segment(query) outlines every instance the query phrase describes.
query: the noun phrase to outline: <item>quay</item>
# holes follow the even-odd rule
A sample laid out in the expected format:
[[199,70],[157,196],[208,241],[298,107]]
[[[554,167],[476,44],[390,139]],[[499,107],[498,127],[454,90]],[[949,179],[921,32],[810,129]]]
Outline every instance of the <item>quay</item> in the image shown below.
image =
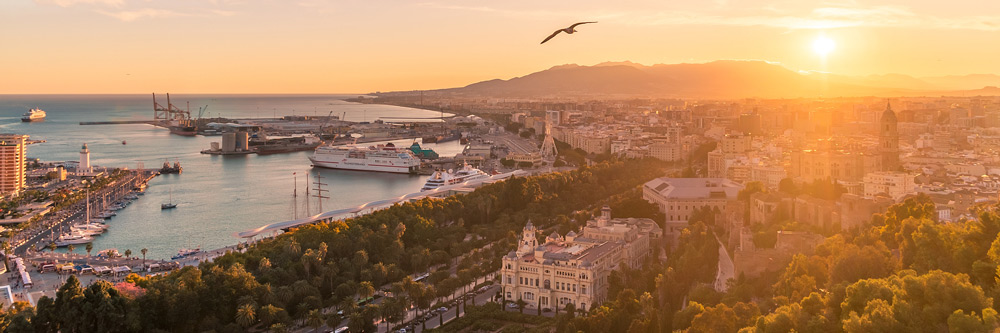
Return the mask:
[[155,122],[150,120],[126,120],[124,121],[102,121],[84,122],[80,122],[79,125],[107,125],[128,124],[149,124],[154,126]]
[[[60,230],[73,224],[87,221],[85,200],[81,200],[64,209],[37,222],[40,229],[34,230],[25,230],[8,240],[15,255],[23,255],[31,249],[40,250],[52,240],[57,237]],[[160,174],[156,169],[134,169],[129,171],[130,175],[111,184],[100,190],[90,193],[90,206],[100,208],[105,199],[109,202],[117,201],[129,194],[134,193],[133,189],[147,183],[154,177]]]
[[462,183],[446,186],[442,186],[429,191],[414,192],[393,198],[365,203],[357,206],[325,212],[301,219],[274,223],[253,229],[237,233],[236,236],[247,239],[271,232],[282,231],[286,231],[292,228],[315,223],[333,220],[342,216],[350,214],[357,214],[367,210],[374,210],[383,207],[390,206],[397,203],[420,199],[428,197],[447,195],[450,191],[473,187],[506,179],[515,176],[526,174],[524,171],[516,170],[511,172],[502,174],[494,175],[487,178],[467,181]]

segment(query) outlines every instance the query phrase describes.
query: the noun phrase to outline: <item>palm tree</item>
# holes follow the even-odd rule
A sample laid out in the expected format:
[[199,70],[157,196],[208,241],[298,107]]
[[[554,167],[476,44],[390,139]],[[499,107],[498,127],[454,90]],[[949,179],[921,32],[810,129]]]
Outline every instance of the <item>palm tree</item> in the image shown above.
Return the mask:
[[9,242],[5,240],[1,242],[0,243],[0,250],[2,250],[4,254],[4,259],[5,265],[9,265],[7,257],[8,258],[11,254],[11,246]]
[[289,246],[289,251],[293,253],[293,254],[297,254],[301,252],[301,246],[296,239],[293,238],[290,243]]
[[251,327],[255,321],[255,311],[254,307],[250,304],[244,304],[238,308],[236,315],[236,320],[238,324],[245,328]]
[[308,313],[306,322],[308,326],[314,329],[314,332],[318,332],[318,330],[324,323],[324,321],[321,313],[318,309],[314,309]]
[[370,281],[362,281],[359,286],[358,291],[359,298],[366,299],[373,296],[375,292],[374,287]]
[[146,255],[148,250],[146,248],[142,248],[140,251],[143,257],[143,267],[145,267]]
[[89,265],[89,261],[91,253],[93,249],[93,244],[91,243],[87,243],[85,248],[88,255],[87,262]]
[[57,247],[55,243],[51,243],[46,247],[52,252],[54,252]]
[[124,254],[126,258],[130,258],[132,253],[133,252],[129,249],[126,249],[126,252],[125,250]]
[[72,254],[76,247],[74,247],[76,246],[71,244],[67,246],[67,249],[70,254]]

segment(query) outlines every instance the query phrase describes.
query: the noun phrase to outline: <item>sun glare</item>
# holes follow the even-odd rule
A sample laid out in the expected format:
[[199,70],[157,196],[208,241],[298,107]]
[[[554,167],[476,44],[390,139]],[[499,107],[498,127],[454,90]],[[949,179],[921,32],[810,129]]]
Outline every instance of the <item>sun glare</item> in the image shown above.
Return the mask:
[[834,50],[836,46],[835,42],[832,39],[822,36],[816,39],[813,43],[813,47],[815,52],[820,55],[824,57]]

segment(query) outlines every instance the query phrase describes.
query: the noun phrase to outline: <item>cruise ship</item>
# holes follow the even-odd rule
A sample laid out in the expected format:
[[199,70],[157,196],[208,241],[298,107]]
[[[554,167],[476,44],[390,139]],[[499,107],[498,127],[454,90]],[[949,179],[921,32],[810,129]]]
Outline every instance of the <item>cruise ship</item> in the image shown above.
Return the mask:
[[387,172],[394,173],[416,173],[419,168],[420,161],[410,150],[403,148],[397,148],[391,143],[383,145],[364,147],[355,145],[333,146],[323,146],[316,149],[313,155],[309,158],[314,166],[335,169]]
[[46,112],[38,108],[34,108],[23,114],[21,119],[24,122],[43,121],[46,117]]
[[449,170],[447,171],[439,170],[434,172],[426,182],[421,191],[433,190],[443,186],[459,184],[467,181],[490,177],[488,174],[465,163],[462,168],[456,171]]

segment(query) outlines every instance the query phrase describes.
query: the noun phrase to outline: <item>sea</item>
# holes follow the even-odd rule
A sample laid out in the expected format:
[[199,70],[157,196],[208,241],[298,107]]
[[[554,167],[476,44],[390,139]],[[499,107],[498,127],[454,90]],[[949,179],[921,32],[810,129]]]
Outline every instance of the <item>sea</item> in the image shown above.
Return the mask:
[[[143,124],[113,125],[79,125],[85,121],[150,120],[154,116],[152,95],[0,95],[0,133],[28,134],[31,140],[47,140],[27,147],[27,156],[47,162],[78,161],[80,148],[85,142],[90,150],[91,164],[99,166],[136,168],[141,164],[148,168],[159,168],[165,162],[182,164],[183,174],[158,175],[151,181],[145,194],[107,221],[110,231],[94,239],[94,253],[105,249],[130,250],[137,254],[142,247],[148,249],[147,259],[168,259],[181,249],[198,247],[207,250],[233,245],[243,240],[234,234],[268,224],[361,204],[419,191],[428,176],[335,170],[312,167],[307,157],[313,152],[299,152],[269,155],[220,156],[200,154],[214,141],[222,141],[220,136],[187,137],[170,134],[167,129]],[[290,115],[326,116],[331,113],[350,121],[372,121],[385,117],[410,117],[418,121],[439,121],[440,112],[394,106],[351,103],[342,100],[356,95],[179,95],[171,95],[172,104],[185,108],[190,105],[194,117],[204,107],[204,117],[249,118],[269,118]],[[424,145],[446,158],[462,152],[463,145],[456,141]],[[45,122],[20,122],[20,115],[35,107],[47,111]],[[321,175],[328,198],[322,200],[306,195],[307,186],[315,189],[316,175]],[[172,201],[178,205],[176,209],[160,210],[160,204]],[[413,140],[396,140],[393,144],[409,146]],[[157,102],[166,106],[166,96],[157,94]]]

